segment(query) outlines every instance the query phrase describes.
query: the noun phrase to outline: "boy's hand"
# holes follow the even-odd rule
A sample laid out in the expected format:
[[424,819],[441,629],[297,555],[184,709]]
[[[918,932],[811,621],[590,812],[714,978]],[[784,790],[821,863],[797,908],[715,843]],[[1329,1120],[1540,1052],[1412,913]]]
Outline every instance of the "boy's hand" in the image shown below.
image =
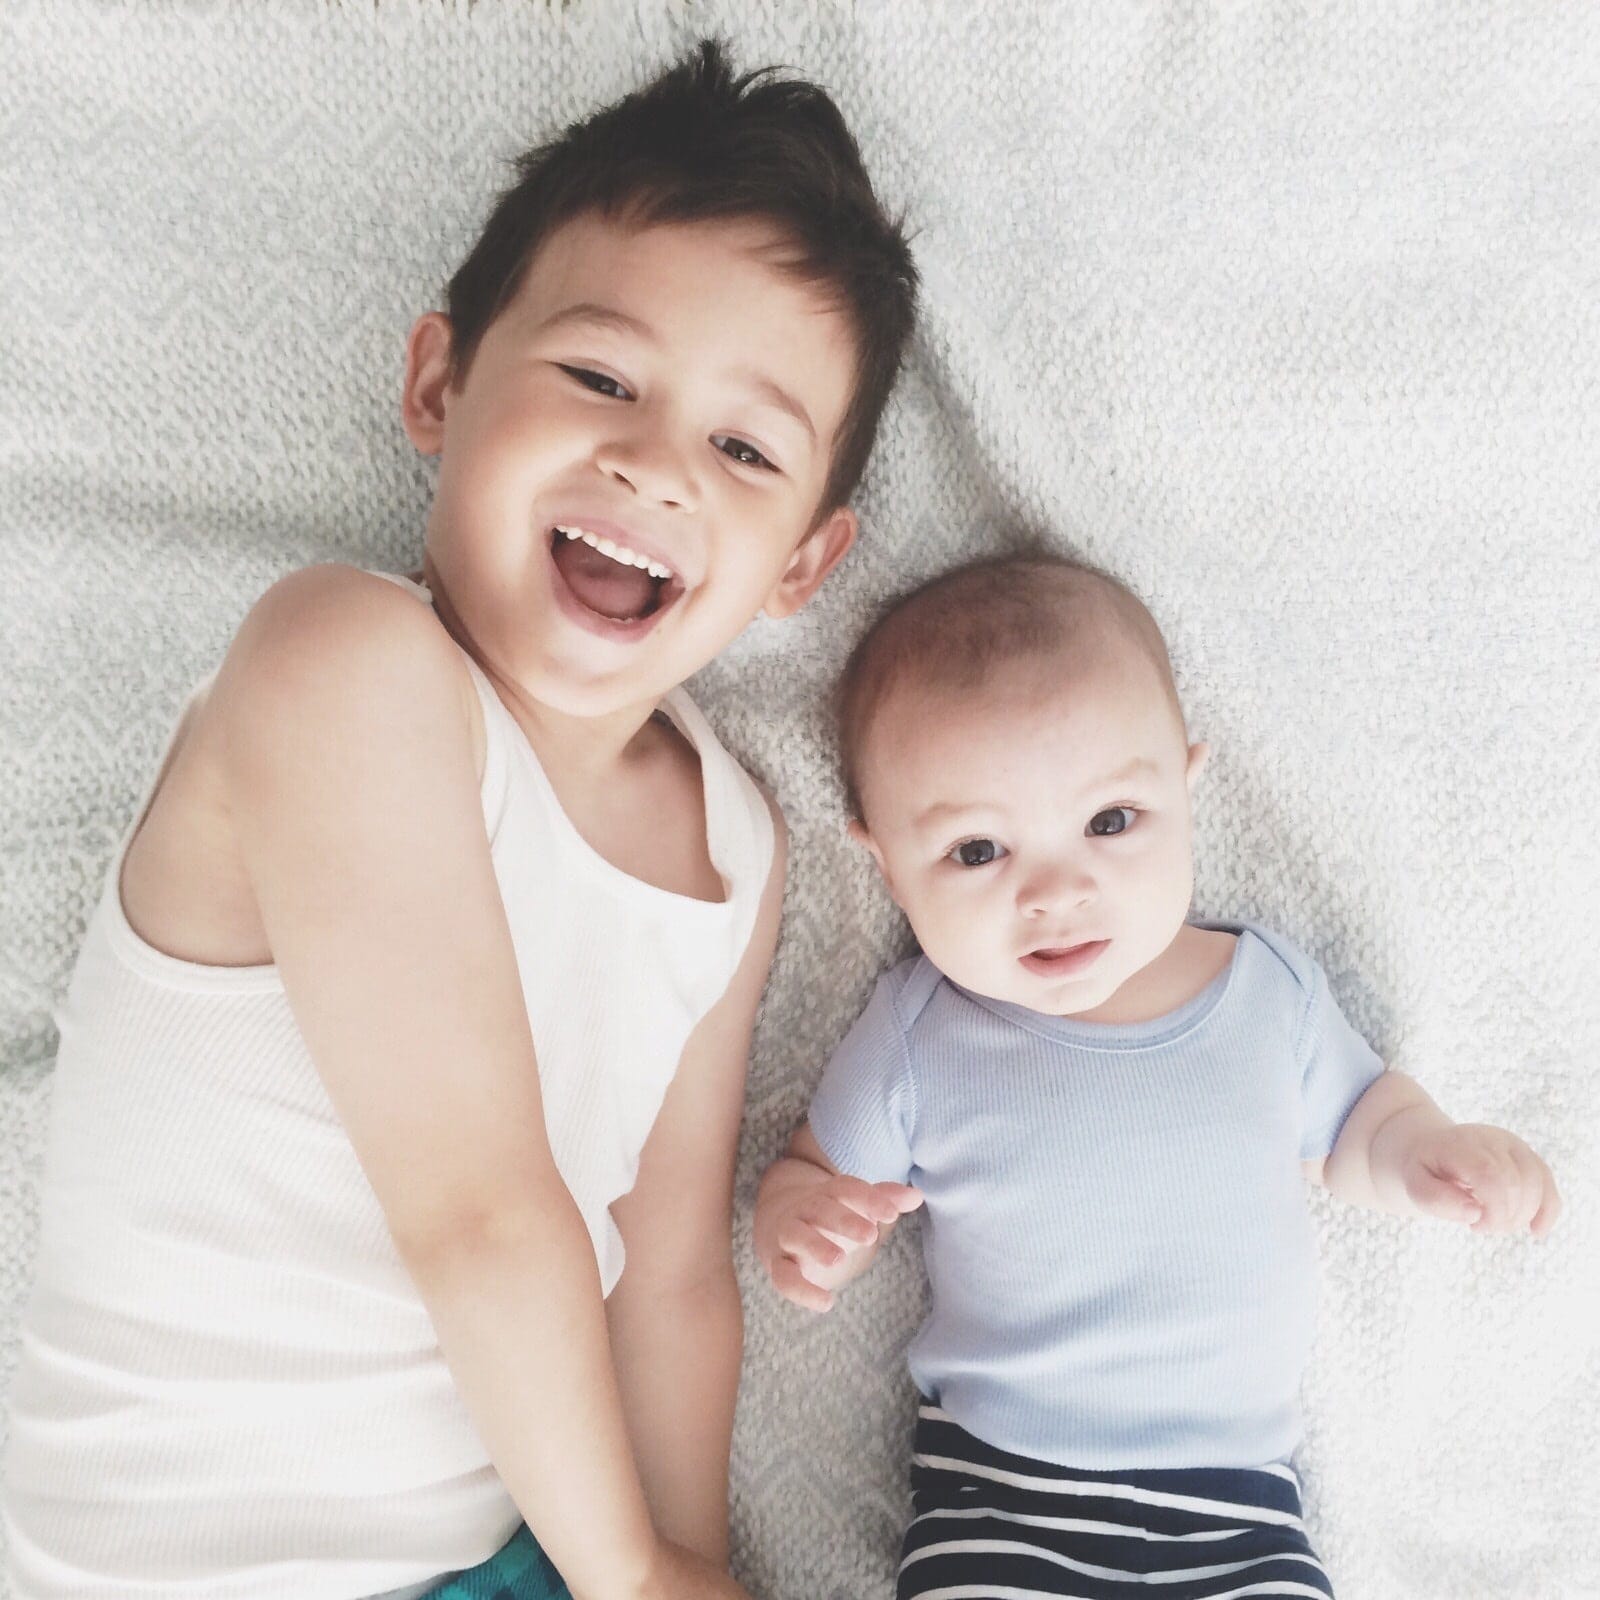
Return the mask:
[[911,1186],[891,1182],[875,1183],[837,1174],[815,1184],[798,1187],[770,1199],[761,1230],[772,1247],[763,1257],[775,1287],[781,1295],[803,1308],[821,1312],[831,1309],[834,1291],[863,1270],[862,1252],[871,1252],[899,1218],[922,1204],[922,1193]]
[[748,1592],[722,1568],[717,1567],[696,1552],[662,1539],[658,1546],[656,1560],[641,1600],[750,1600]]
[[1542,1159],[1514,1134],[1491,1125],[1471,1124],[1428,1128],[1420,1132],[1406,1151],[1399,1173],[1409,1200],[1423,1213],[1468,1224],[1474,1232],[1513,1233],[1528,1228],[1536,1239],[1547,1235],[1560,1215],[1561,1201],[1550,1171]]

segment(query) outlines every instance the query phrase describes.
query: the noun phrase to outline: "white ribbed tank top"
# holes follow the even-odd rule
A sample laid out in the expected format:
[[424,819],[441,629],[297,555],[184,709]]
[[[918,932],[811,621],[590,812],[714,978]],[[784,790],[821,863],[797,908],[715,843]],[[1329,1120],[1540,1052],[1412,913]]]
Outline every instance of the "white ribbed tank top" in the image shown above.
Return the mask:
[[[275,967],[217,968],[176,960],[140,940],[123,912],[118,888],[123,855],[165,766],[166,754],[115,854],[57,1019],[61,1037],[43,1178],[37,1277],[12,1390],[4,1508],[14,1600],[346,1600],[414,1584],[486,1560],[519,1520],[456,1393],[427,1315],[296,1027]],[[724,992],[746,947],[773,858],[773,823],[763,796],[680,689],[662,707],[701,757],[709,852],[726,888],[723,902],[700,902],[633,879],[593,851],[563,811],[526,737],[470,657],[486,723],[483,812],[531,1019],[550,1147],[588,1227],[607,1294],[623,1271],[623,1245],[607,1208],[633,1185],[641,1152],[690,1031]]]

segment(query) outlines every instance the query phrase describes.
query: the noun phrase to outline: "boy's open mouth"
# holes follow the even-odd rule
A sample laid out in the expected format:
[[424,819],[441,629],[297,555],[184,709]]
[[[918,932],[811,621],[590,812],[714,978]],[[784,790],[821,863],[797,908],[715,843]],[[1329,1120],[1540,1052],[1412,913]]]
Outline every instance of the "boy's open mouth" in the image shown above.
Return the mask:
[[576,525],[557,524],[550,531],[552,560],[568,592],[583,608],[610,623],[625,626],[655,619],[683,593],[685,586],[677,574],[663,564],[606,537]]

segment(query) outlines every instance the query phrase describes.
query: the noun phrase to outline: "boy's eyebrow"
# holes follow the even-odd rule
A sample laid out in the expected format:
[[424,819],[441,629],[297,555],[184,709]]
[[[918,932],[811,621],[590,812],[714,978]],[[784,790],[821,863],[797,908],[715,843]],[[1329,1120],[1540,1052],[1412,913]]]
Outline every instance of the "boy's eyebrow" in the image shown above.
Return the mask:
[[[542,333],[571,324],[579,324],[631,334],[653,344],[660,344],[659,336],[649,325],[625,312],[593,302],[579,302],[556,312],[539,324],[536,333]],[[817,443],[817,433],[814,423],[801,403],[772,379],[751,368],[739,368],[728,374],[771,405],[791,416],[805,428],[813,443]]]
[[594,302],[579,302],[563,308],[544,320],[535,331],[541,333],[573,323],[581,323],[611,330],[631,333],[653,343],[659,342],[656,334],[648,325],[626,313]]
[[802,425],[815,445],[817,441],[817,431],[809,415],[799,401],[771,379],[749,368],[743,368],[729,374],[743,383],[760,398],[792,417]]

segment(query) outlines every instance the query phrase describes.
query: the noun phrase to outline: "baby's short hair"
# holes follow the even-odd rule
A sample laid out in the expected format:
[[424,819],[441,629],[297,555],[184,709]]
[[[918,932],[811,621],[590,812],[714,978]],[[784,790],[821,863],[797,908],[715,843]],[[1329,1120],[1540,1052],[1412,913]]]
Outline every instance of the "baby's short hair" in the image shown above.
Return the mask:
[[583,214],[597,213],[647,224],[748,219],[769,222],[783,241],[778,267],[831,291],[851,325],[857,355],[851,402],[840,427],[818,515],[846,503],[859,484],[914,323],[918,278],[902,222],[890,220],[874,194],[856,143],[831,97],[817,85],[767,68],[735,76],[718,41],[707,40],[657,78],[516,158],[517,182],[501,194],[475,245],[449,283],[447,308],[452,324],[452,380],[463,383],[484,330],[516,295],[539,248],[557,228]]
[[999,668],[1084,655],[1111,637],[1130,643],[1151,661],[1182,725],[1182,714],[1163,635],[1143,602],[1118,578],[1088,563],[1051,551],[985,559],[945,572],[885,604],[850,655],[835,687],[834,708],[847,803],[852,817],[861,819],[860,768],[865,742],[874,721],[897,687],[913,682],[924,691],[959,693],[975,689]]

